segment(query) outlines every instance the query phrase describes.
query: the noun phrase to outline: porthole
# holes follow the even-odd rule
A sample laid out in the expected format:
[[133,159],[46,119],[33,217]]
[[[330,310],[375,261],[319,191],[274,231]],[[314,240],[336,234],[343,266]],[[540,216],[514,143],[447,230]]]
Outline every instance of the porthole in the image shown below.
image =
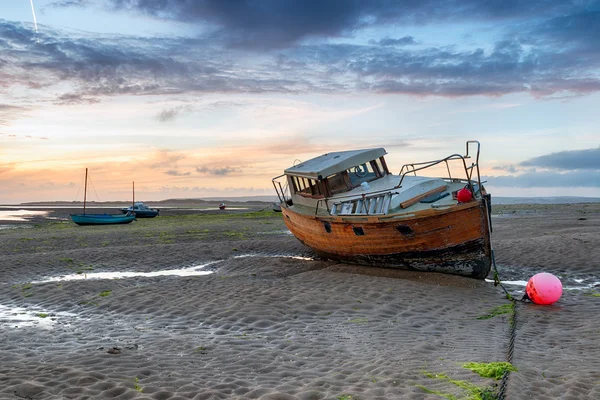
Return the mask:
[[406,225],[398,225],[396,228],[399,232],[405,235],[409,235],[413,234],[413,229]]
[[354,230],[355,235],[360,236],[361,236],[365,235],[364,231],[362,227],[353,227],[353,232]]

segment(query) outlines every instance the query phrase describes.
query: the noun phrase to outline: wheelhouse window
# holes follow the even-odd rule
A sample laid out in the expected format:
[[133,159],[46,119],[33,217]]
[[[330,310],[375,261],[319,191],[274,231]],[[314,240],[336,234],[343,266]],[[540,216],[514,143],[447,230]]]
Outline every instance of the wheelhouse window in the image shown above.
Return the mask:
[[302,177],[292,176],[292,181],[294,188],[294,192],[305,197],[309,197],[322,198],[323,194],[321,183],[315,180]]
[[389,174],[385,160],[382,156],[374,161],[377,168],[380,176],[384,176]]
[[349,190],[349,182],[347,171],[342,171],[344,172],[334,174],[327,177],[326,181],[326,185],[329,191],[330,195],[340,193]]
[[348,174],[350,178],[352,188],[358,186],[363,182],[368,182],[376,179],[381,176],[379,173],[376,163],[373,161],[361,164],[354,167],[348,170]]
[[370,182],[389,174],[384,158],[380,156],[380,158],[354,166],[345,171],[328,176],[324,181],[326,193],[327,196],[329,196],[351,190],[364,182]]
[[364,182],[370,182],[385,176],[389,174],[384,158],[380,158],[356,165],[348,169],[328,176],[324,179],[318,180],[297,176],[289,175],[292,185],[294,193],[304,197],[317,198],[329,197],[333,195],[349,191],[359,186]]

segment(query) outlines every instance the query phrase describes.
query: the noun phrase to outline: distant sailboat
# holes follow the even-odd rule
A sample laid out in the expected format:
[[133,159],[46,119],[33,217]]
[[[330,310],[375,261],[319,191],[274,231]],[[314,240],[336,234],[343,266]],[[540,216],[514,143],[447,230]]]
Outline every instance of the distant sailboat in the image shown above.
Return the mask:
[[135,214],[116,215],[106,214],[87,214],[86,211],[87,191],[88,171],[86,167],[85,179],[84,196],[83,214],[70,214],[72,221],[78,225],[100,225],[123,224],[129,223],[136,219]]

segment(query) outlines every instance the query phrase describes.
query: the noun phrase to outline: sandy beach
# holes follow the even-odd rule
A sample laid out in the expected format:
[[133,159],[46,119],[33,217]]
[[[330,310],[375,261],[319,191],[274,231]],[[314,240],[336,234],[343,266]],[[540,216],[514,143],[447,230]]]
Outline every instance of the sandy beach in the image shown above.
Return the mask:
[[[522,298],[525,282],[537,272],[550,272],[562,279],[564,296],[551,307],[518,301],[514,330],[511,325],[512,312],[494,315],[511,307],[502,289],[491,282],[455,276],[355,266],[319,260],[287,231],[280,214],[256,205],[225,210],[168,209],[155,219],[139,219],[126,226],[78,226],[66,219],[70,210],[62,208],[0,230],[0,399],[251,399],[274,400],[439,399],[496,398],[499,390],[509,399],[600,399],[600,203],[552,205],[500,205],[493,208],[493,241],[500,277],[513,297]],[[505,382],[482,376],[464,367],[466,363],[506,362],[509,356],[515,369]]]

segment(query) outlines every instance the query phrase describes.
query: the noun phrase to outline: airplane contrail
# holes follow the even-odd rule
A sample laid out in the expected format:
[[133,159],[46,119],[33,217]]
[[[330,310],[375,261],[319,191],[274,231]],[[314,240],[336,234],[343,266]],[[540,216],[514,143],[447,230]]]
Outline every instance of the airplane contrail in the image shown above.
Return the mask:
[[33,0],[30,0],[31,7],[33,16],[34,25],[36,33],[38,33],[37,22],[34,7]]

